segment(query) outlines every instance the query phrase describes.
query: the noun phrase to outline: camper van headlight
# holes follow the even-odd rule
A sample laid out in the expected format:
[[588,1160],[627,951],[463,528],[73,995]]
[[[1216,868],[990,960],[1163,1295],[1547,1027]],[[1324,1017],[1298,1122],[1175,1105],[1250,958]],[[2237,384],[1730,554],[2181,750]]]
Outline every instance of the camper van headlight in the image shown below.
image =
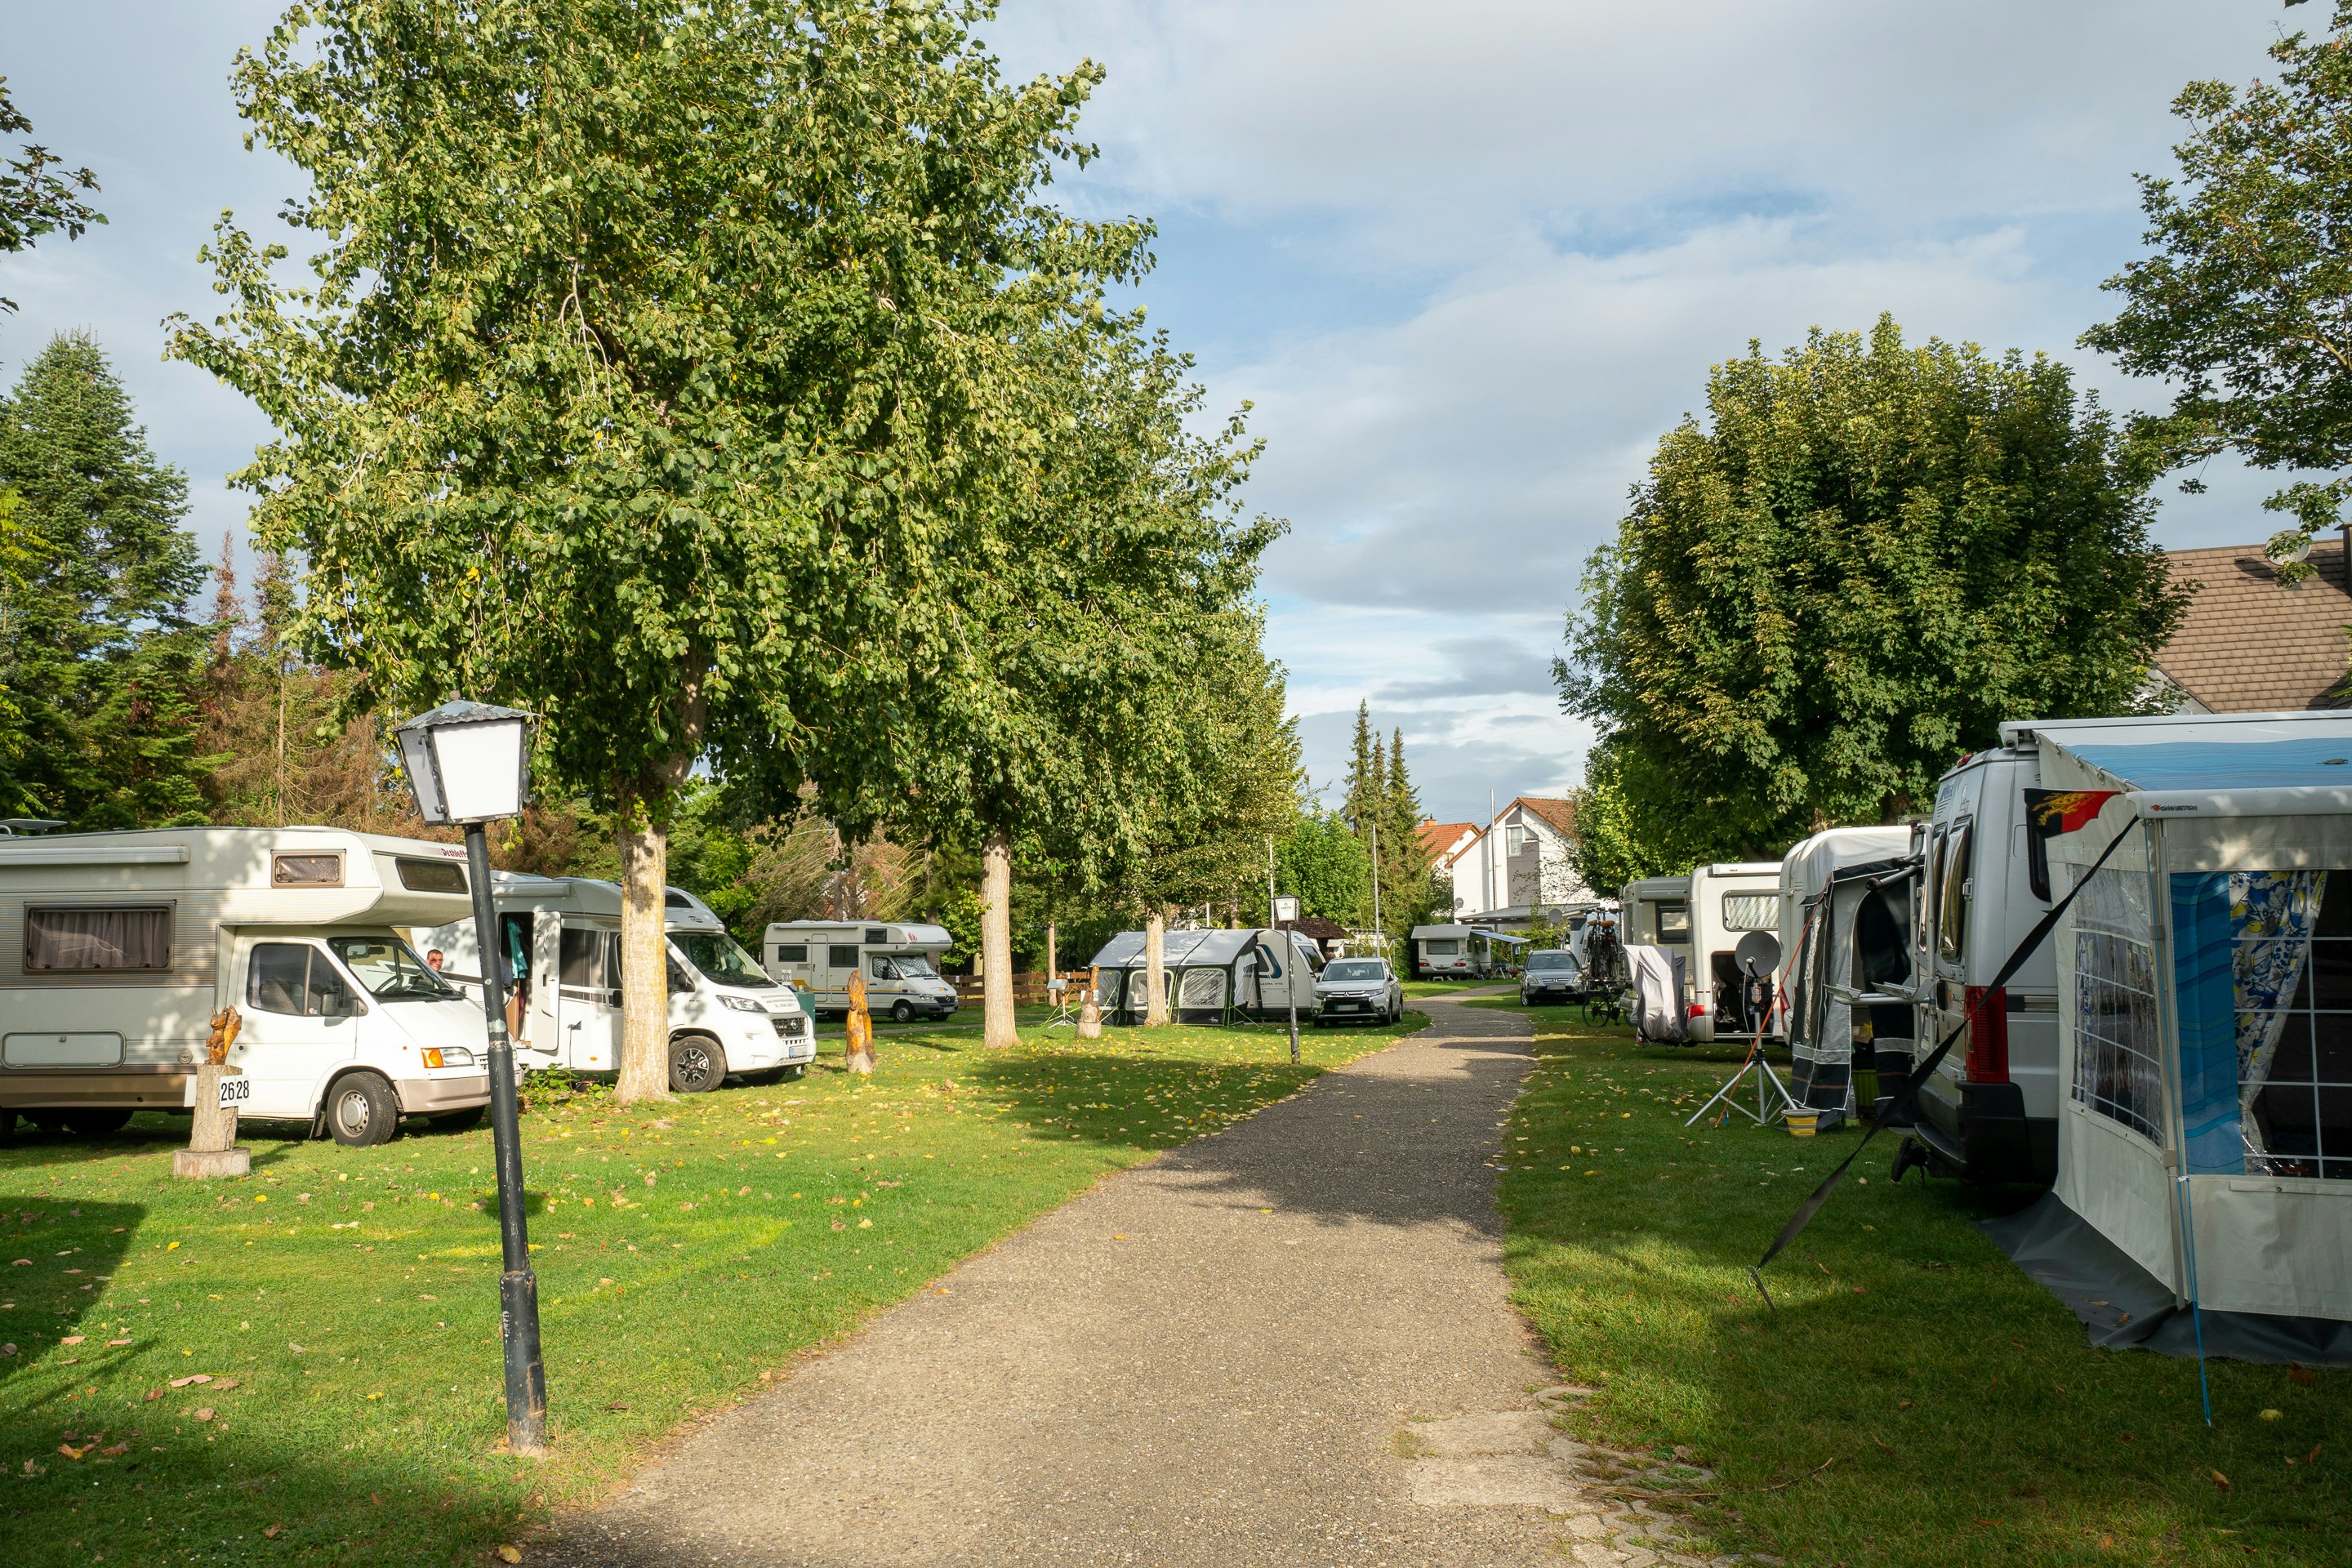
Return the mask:
[[429,1068],[470,1068],[476,1065],[474,1054],[466,1047],[427,1047],[420,1053],[423,1065]]
[[765,1013],[769,1010],[764,1000],[725,993],[720,993],[719,998],[724,1005],[735,1010],[754,1013]]

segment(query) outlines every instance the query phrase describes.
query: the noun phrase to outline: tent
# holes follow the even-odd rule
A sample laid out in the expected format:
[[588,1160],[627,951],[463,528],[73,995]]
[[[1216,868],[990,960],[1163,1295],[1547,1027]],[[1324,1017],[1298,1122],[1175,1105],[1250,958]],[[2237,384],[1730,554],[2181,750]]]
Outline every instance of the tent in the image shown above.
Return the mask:
[[[2186,1334],[2214,1354],[2352,1363],[2352,712],[2310,712],[2038,723],[2007,727],[2040,749],[2042,792],[2028,794],[2029,852],[2046,856],[2053,892],[2082,887],[2054,934],[2061,1007],[2059,1172],[2049,1211],[2032,1217],[2043,1262],[2071,1247],[2075,1279],[2136,1269],[2168,1309],[2131,1325],[2160,1348],[2187,1349]],[[2168,1316],[2174,1343],[2158,1342]]]
[[1909,984],[1912,879],[1907,871],[1912,830],[1906,826],[1828,828],[1795,845],[1782,860],[1780,924],[1781,966],[1775,981],[1784,1028],[1791,1051],[1795,1096],[1807,1108],[1856,1113],[1853,1075],[1858,1068],[1874,1070],[1883,1089],[1913,1065],[1913,1009],[1907,1000],[1858,1001]]
[[[1312,942],[1296,933],[1276,929],[1169,930],[1163,937],[1163,977],[1172,1018],[1182,1024],[1221,1024],[1241,1016],[1265,1017],[1287,1010],[1294,976],[1300,1014],[1313,1015],[1312,980],[1320,959]],[[1100,989],[1098,1005],[1107,1016],[1119,1022],[1140,1023],[1148,1011],[1144,932],[1117,932],[1093,958]],[[1297,962],[1286,964],[1280,958],[1287,943]]]

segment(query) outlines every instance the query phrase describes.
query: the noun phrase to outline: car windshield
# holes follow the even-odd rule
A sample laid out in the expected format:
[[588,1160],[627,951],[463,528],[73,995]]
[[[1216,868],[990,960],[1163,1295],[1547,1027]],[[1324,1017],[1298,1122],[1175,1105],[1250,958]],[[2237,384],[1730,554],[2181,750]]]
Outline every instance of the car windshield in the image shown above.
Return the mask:
[[756,961],[730,936],[723,932],[701,931],[673,931],[668,940],[698,972],[716,984],[744,988],[772,988],[775,983],[760,968]]
[[1385,978],[1384,966],[1378,961],[1339,961],[1327,965],[1321,978],[1328,982],[1349,983],[1376,982]]
[[1528,955],[1525,966],[1528,971],[1573,970],[1577,967],[1573,955],[1563,952],[1538,952]]
[[385,1001],[407,999],[445,999],[459,996],[458,992],[420,959],[408,944],[395,937],[334,937],[327,940],[330,947],[373,997]]

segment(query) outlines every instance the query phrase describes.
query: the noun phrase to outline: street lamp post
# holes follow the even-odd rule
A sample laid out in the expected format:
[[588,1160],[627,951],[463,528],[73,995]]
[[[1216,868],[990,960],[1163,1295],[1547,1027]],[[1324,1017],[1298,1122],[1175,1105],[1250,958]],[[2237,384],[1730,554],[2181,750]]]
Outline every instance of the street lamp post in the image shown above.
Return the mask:
[[1288,998],[1289,1050],[1292,1065],[1298,1065],[1300,1058],[1296,985],[1297,957],[1295,933],[1289,930],[1299,917],[1299,901],[1297,896],[1278,896],[1272,894],[1270,879],[1270,911],[1278,929],[1292,938],[1288,953],[1284,962],[1286,994]]
[[499,1299],[510,1452],[532,1457],[547,1452],[547,1402],[535,1277],[530,1262],[514,1060],[505,1015],[507,983],[505,952],[499,938],[485,824],[520,815],[528,798],[528,763],[533,714],[464,700],[454,700],[395,727],[401,755],[422,816],[427,824],[463,826],[488,1033],[495,1164],[503,1258]]

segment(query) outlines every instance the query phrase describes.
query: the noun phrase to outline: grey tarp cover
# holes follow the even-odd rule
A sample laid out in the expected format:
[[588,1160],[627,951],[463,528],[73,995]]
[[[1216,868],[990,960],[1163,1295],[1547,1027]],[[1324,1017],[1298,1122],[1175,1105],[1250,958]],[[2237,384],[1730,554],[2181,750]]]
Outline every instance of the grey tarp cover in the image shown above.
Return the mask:
[[[1981,1228],[2021,1270],[2056,1296],[2086,1326],[2092,1345],[2118,1350],[2139,1348],[2181,1358],[2198,1355],[2200,1325],[2189,1311],[2178,1308],[2169,1289],[2050,1192],[2014,1215],[1979,1221]],[[2208,1310],[2201,1313],[2202,1351],[2209,1356],[2254,1363],[2352,1366],[2352,1321]]]
[[1685,956],[1651,945],[1633,945],[1624,949],[1636,999],[1634,1016],[1637,1037],[1643,1040],[1680,1042],[1685,1037],[1683,1008]]

